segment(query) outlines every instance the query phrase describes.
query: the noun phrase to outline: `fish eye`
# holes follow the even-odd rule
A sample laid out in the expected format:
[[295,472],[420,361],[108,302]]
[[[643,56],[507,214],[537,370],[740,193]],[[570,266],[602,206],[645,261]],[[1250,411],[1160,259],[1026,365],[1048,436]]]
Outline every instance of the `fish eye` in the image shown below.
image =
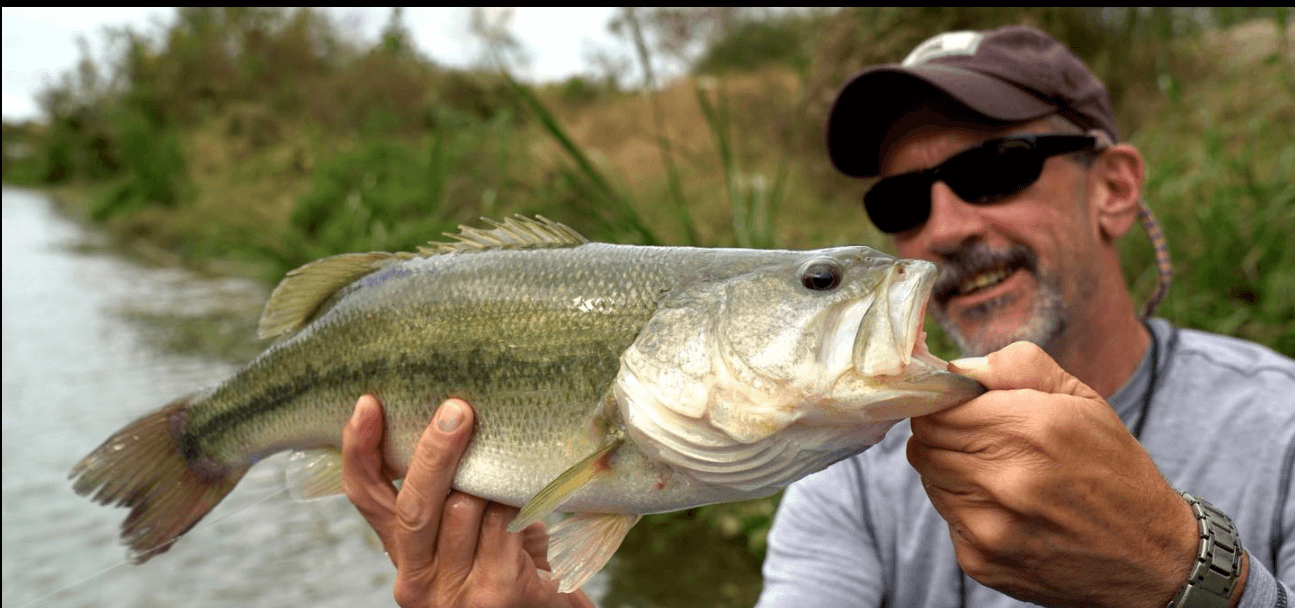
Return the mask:
[[842,272],[840,267],[834,261],[826,260],[812,261],[804,267],[801,273],[801,283],[808,289],[816,291],[830,291],[840,284]]

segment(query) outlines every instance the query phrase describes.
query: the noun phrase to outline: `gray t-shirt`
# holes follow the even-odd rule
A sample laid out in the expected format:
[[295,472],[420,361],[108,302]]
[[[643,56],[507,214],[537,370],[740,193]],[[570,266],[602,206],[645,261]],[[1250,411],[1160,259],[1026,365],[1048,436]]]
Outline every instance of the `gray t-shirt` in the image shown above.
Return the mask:
[[[1141,442],[1172,486],[1210,501],[1233,519],[1250,558],[1249,577],[1241,604],[1242,608],[1275,607],[1281,594],[1295,607],[1295,493],[1290,489],[1295,456],[1295,361],[1267,348],[1241,340],[1187,329],[1177,330],[1176,346],[1169,352],[1173,327],[1157,318],[1150,323],[1159,343],[1159,380],[1141,429]],[[759,608],[874,606],[929,607],[1004,607],[1029,605],[982,586],[959,571],[946,523],[935,511],[907,459],[905,447],[912,430],[904,420],[880,444],[789,486],[771,529]],[[1151,348],[1132,377],[1108,400],[1129,429],[1138,428],[1151,376]]]

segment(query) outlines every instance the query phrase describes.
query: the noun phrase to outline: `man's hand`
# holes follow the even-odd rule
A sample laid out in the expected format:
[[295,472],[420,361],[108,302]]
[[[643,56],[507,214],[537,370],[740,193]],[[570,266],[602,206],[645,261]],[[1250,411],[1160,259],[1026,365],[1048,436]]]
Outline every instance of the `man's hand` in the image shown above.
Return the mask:
[[963,405],[913,420],[907,456],[921,477],[932,504],[948,523],[959,564],[966,573],[983,584],[1023,600],[1050,606],[1165,606],[1185,581],[1199,543],[1197,529],[1190,507],[1160,473],[1148,454],[1127,430],[1111,407],[1094,391],[1063,370],[1036,345],[1018,342],[962,368],[950,368],[982,382],[991,391]]
[[450,400],[443,404],[421,437],[399,493],[390,481],[403,474],[384,462],[382,449],[383,421],[378,401],[369,395],[361,397],[343,435],[344,483],[348,497],[377,533],[398,571],[394,594],[401,607],[497,606],[586,607],[593,605],[583,593],[557,594],[557,581],[548,579],[547,537],[542,524],[535,524],[519,534],[507,533],[506,528],[518,509],[450,490],[460,456],[470,437],[473,421],[473,410],[462,400]]

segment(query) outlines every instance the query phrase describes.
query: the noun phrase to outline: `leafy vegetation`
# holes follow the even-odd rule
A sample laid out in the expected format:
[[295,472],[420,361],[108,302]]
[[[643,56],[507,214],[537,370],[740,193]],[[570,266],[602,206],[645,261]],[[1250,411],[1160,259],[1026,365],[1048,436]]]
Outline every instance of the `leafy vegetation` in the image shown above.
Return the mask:
[[[103,66],[87,59],[42,94],[43,124],[4,125],[4,180],[57,186],[80,202],[87,215],[126,239],[145,240],[196,266],[213,266],[274,280],[292,267],[334,252],[407,249],[478,217],[538,213],[569,224],[594,239],[614,242],[769,247],[815,247],[851,243],[888,247],[859,211],[860,182],[835,174],[822,153],[821,124],[839,84],[863,65],[895,61],[935,32],[1025,23],[1047,30],[1074,49],[1108,85],[1124,139],[1140,147],[1148,163],[1146,198],[1161,220],[1175,259],[1176,282],[1159,313],[1179,325],[1235,335],[1295,354],[1295,64],[1286,9],[867,8],[773,13],[714,8],[625,11],[615,21],[649,87],[627,91],[618,72],[546,85],[523,85],[494,70],[458,71],[437,66],[413,49],[398,10],[376,43],[351,42],[321,13],[309,9],[183,8],[161,37],[116,31],[114,51]],[[713,550],[707,556],[746,573],[711,596],[655,595],[613,583],[613,597],[638,605],[749,605],[758,589],[758,568],[776,499],[648,517],[626,541],[638,560],[665,559],[668,547],[703,537]],[[1126,277],[1139,298],[1151,294],[1156,279],[1151,246],[1136,235],[1121,242]],[[691,76],[664,85],[653,81],[654,66],[667,59],[689,64]],[[931,324],[935,352],[950,355],[949,344]]]

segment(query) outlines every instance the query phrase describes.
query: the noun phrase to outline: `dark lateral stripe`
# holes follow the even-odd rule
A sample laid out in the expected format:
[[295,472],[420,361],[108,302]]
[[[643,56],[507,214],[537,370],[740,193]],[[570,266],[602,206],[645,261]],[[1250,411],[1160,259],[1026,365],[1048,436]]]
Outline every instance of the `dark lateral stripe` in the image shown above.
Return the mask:
[[350,386],[359,395],[361,391],[377,388],[374,384],[388,379],[417,384],[430,395],[459,391],[480,395],[487,395],[494,389],[509,387],[550,387],[560,382],[572,387],[591,383],[598,384],[592,390],[594,400],[614,377],[618,368],[618,356],[609,349],[599,349],[602,353],[588,352],[568,354],[540,361],[522,359],[510,353],[487,353],[481,350],[446,355],[430,354],[416,360],[405,357],[393,363],[389,358],[371,360],[357,366],[343,365],[332,367],[322,374],[313,364],[284,383],[270,386],[241,403],[184,432],[180,440],[182,446],[190,446],[185,455],[191,460],[200,454],[195,445],[201,445],[244,424],[294,405],[307,392],[330,387],[343,391]]

